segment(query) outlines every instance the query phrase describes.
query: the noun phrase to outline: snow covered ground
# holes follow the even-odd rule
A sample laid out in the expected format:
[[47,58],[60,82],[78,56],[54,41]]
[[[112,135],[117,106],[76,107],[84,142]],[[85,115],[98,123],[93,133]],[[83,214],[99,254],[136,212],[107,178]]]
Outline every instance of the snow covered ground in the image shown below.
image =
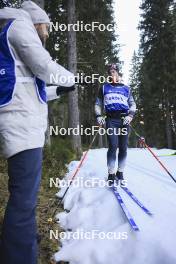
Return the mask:
[[[175,248],[176,236],[176,185],[147,150],[141,149],[129,149],[128,154],[128,158],[125,173],[129,188],[145,206],[151,210],[154,214],[152,217],[145,214],[132,200],[123,190],[119,191],[125,203],[135,220],[141,231],[136,232],[132,230],[118,203],[112,191],[106,187],[97,186],[91,187],[81,186],[76,188],[76,183],[71,187],[64,200],[64,207],[67,211],[57,215],[60,225],[65,231],[67,235],[67,239],[63,239],[62,246],[54,256],[57,261],[67,261],[71,264],[172,264],[176,263],[176,252]],[[107,175],[106,160],[106,155],[107,149],[97,149],[90,151],[86,160],[80,170],[76,179],[92,180],[99,179],[106,179]],[[176,176],[176,156],[160,157],[160,158],[169,170]],[[70,163],[68,167],[69,171],[65,178],[68,179],[72,176],[79,162],[78,160]],[[160,150],[152,149],[156,154],[160,155],[174,152],[173,150]],[[57,195],[61,198],[65,190],[64,186]],[[113,239],[108,236],[110,233],[117,236]],[[81,238],[76,237],[76,234],[82,234]]]

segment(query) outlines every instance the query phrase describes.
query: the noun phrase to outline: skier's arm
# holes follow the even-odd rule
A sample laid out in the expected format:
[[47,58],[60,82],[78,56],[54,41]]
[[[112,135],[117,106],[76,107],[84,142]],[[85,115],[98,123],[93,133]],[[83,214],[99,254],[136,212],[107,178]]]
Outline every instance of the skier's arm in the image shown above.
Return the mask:
[[60,65],[53,61],[49,53],[45,49],[42,45],[36,30],[32,23],[27,23],[23,20],[15,20],[12,25],[9,32],[9,40],[26,66],[28,66],[31,71],[35,76],[44,81],[48,84],[53,84],[68,87],[73,86],[75,83],[73,74]]
[[102,115],[103,101],[103,91],[102,86],[99,90],[98,95],[96,99],[95,106],[95,113],[96,117],[101,116]]
[[47,86],[46,89],[47,97],[47,101],[50,101],[55,99],[59,99],[60,97],[60,95],[67,93],[71,91],[75,90],[75,86],[68,87],[56,86]]
[[131,90],[130,88],[130,92],[128,100],[129,108],[129,116],[131,116],[133,118],[135,114],[136,110],[136,104],[133,97]]

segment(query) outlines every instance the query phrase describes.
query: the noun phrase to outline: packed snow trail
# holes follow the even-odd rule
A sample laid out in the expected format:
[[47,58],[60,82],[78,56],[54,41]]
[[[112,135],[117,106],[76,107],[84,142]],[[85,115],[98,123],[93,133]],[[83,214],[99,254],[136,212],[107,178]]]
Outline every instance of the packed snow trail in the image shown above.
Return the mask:
[[153,215],[151,211],[146,208],[138,199],[130,190],[128,190],[130,189],[125,186],[121,186],[121,187],[131,198],[144,212],[151,216],[152,215]]
[[[62,248],[54,255],[57,261],[67,261],[71,264],[172,264],[176,263],[175,239],[176,235],[176,185],[169,177],[147,150],[141,149],[128,149],[128,155],[127,164],[125,172],[125,177],[128,181],[128,187],[143,204],[155,214],[151,217],[145,214],[123,190],[119,189],[119,192],[123,199],[128,209],[133,216],[135,221],[141,230],[138,233],[132,230],[117,201],[112,191],[106,187],[100,187],[96,186],[91,188],[71,186],[64,200],[64,208],[70,211],[58,214],[60,225],[69,235],[71,230],[74,234],[77,232],[91,232],[96,229],[98,233],[104,232],[104,234],[112,232],[117,234],[116,239],[102,239],[94,236],[90,239],[81,238],[77,239],[73,238],[69,238],[62,241]],[[107,176],[106,157],[107,149],[99,149],[97,150],[91,150],[76,178],[87,180],[98,178],[104,180]],[[176,157],[162,157],[162,161],[169,169],[176,176]],[[73,174],[79,161],[74,161],[69,164],[68,169],[69,171],[64,178],[70,178]],[[172,150],[153,150],[158,155],[169,154]],[[64,186],[57,195],[61,198],[66,188]]]

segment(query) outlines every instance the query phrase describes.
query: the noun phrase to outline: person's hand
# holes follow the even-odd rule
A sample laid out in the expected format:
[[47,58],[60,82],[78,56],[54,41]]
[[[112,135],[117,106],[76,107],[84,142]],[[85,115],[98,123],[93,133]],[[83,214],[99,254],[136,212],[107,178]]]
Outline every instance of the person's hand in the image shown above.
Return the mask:
[[125,117],[124,117],[123,121],[123,125],[129,125],[131,122],[133,118],[131,118],[133,117],[129,115]]
[[98,116],[97,118],[97,122],[99,126],[102,125],[106,124],[105,123],[105,118],[102,116]]
[[75,85],[74,85],[70,87],[58,86],[56,90],[56,93],[58,96],[64,94],[75,90]]

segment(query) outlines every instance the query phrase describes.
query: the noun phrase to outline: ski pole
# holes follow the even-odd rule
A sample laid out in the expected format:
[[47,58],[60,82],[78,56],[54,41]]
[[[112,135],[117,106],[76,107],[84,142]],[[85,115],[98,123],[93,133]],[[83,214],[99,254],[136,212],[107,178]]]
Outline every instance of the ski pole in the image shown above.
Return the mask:
[[145,146],[150,152],[152,155],[158,162],[161,166],[167,173],[176,184],[176,179],[174,177],[168,170],[165,166],[155,154],[152,150],[146,143],[145,141],[138,133],[133,127],[133,126],[130,125],[131,128],[139,139],[142,141]]
[[89,146],[87,151],[84,154],[73,175],[71,178],[70,184],[69,185],[65,191],[58,205],[54,211],[52,215],[52,218],[49,218],[49,222],[52,221],[53,218],[58,208],[61,204],[68,191],[74,180],[74,179],[79,171],[84,161],[87,156],[87,155],[93,144],[99,132],[99,130],[101,127],[103,123],[103,119],[102,122],[100,124],[98,129],[91,142]]

